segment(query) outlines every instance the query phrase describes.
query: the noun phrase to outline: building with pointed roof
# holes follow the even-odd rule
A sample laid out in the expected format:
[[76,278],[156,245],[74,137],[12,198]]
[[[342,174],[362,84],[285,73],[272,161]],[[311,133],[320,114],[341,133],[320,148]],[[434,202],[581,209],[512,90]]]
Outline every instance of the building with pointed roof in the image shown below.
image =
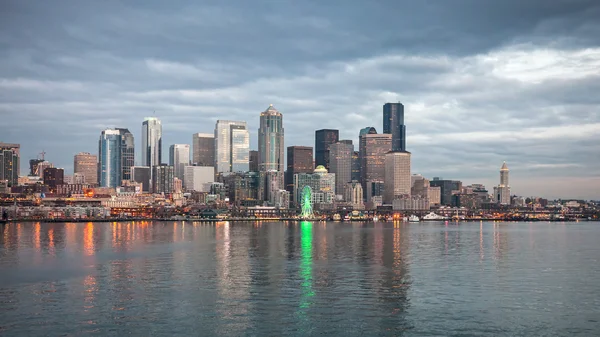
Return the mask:
[[259,171],[273,171],[284,172],[285,168],[284,155],[284,139],[283,116],[271,103],[266,110],[260,113],[260,126],[258,131],[259,153]]

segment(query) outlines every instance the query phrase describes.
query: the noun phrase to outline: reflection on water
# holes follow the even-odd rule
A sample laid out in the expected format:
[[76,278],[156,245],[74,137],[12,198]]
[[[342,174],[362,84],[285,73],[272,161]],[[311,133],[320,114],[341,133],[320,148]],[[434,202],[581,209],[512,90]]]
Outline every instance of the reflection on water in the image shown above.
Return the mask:
[[548,224],[471,223],[467,224],[339,223],[306,222],[296,223],[261,222],[257,223],[146,222],[102,223],[28,223],[3,225],[0,230],[0,335],[82,335],[139,334],[143,331],[151,335],[209,335],[228,336],[251,335],[338,335],[349,336],[382,335],[468,335],[481,336],[550,335],[599,335],[600,286],[595,281],[600,275],[597,265],[600,258],[600,225],[591,223],[574,225]]

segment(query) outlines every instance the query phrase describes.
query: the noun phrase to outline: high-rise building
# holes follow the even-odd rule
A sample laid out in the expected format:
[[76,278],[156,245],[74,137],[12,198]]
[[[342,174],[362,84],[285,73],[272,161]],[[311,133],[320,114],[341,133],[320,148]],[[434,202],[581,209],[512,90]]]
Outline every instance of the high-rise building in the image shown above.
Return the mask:
[[360,171],[360,162],[359,151],[353,151],[352,158],[352,171],[351,176],[352,176],[351,180],[354,181],[359,181],[359,183],[361,178]]
[[146,192],[146,193],[150,192],[151,167],[143,166],[133,166],[131,169],[131,181],[138,183],[142,185],[142,192]]
[[385,185],[383,202],[391,205],[395,198],[410,197],[411,191],[411,162],[410,160],[411,156],[410,152],[403,151],[401,152],[390,152],[385,155],[385,178],[384,183]]
[[57,185],[64,185],[64,170],[61,168],[55,168],[45,168],[44,173],[44,178],[43,180],[45,185],[49,187],[52,193],[56,193]]
[[36,169],[37,174],[43,182],[43,180],[44,172],[45,168],[51,167],[55,167],[54,166],[51,162],[45,160],[37,164]]
[[411,195],[414,196],[418,196],[424,198],[429,198],[430,183],[428,179],[419,174],[413,174],[411,177]]
[[184,187],[186,191],[209,192],[211,183],[214,182],[214,168],[207,166],[187,166],[185,168]]
[[369,181],[385,181],[385,167],[386,155],[391,149],[391,144],[392,136],[389,134],[369,134],[362,135],[361,140],[363,147],[363,155],[361,169],[363,184]]
[[[44,162],[46,160],[38,158],[37,158],[35,159],[31,159],[29,160],[30,170],[29,176],[40,176],[41,174],[39,171],[38,166],[39,164]],[[94,167],[94,170],[97,170],[97,167]]]
[[273,206],[275,205],[278,191],[282,190],[284,186],[284,172],[272,170],[270,171],[260,171],[262,181],[260,182],[264,184],[264,201],[267,201],[269,205]]
[[121,180],[131,180],[131,167],[135,165],[135,146],[134,137],[132,133],[126,128],[116,128],[121,136]]
[[162,123],[157,117],[146,117],[142,124],[142,166],[146,166],[151,167],[159,165],[162,163]]
[[174,167],[174,176],[184,182],[185,168],[187,166],[189,166],[190,158],[190,145],[186,144],[172,144],[169,149],[169,165]]
[[102,132],[99,141],[99,163],[98,170],[99,185],[102,187],[116,187],[121,185],[122,177],[122,169],[121,162],[122,158],[121,145],[122,139],[119,130],[113,129],[107,129]]
[[266,110],[260,113],[260,126],[258,131],[259,157],[259,171],[278,171],[283,173],[285,168],[284,159],[284,138],[283,115],[271,105]]
[[329,129],[323,129],[315,131],[315,166],[323,165],[322,166],[329,170],[329,145],[339,142],[339,130]]
[[164,165],[152,166],[152,182],[151,184],[153,193],[158,194],[168,194],[173,193],[174,189],[174,170],[172,166]]
[[354,148],[350,140],[350,143],[341,141],[330,145],[329,150],[330,159],[329,157],[330,172],[335,174],[336,180],[336,192],[343,195],[347,183],[351,182],[352,174],[352,157]]
[[98,159],[97,155],[85,152],[81,152],[74,156],[74,174],[78,174],[83,175],[85,183],[92,185],[98,184]]
[[336,191],[335,188],[335,174],[329,173],[325,167],[320,165],[311,173],[299,173],[294,175],[294,192],[296,201],[301,199],[301,194],[305,186],[310,186],[312,190],[312,201],[313,205],[319,206],[319,204],[332,204],[335,200]]
[[510,197],[509,174],[509,170],[505,161],[500,170],[500,183],[495,189],[495,199],[499,204],[506,205],[510,205]]
[[383,134],[392,134],[392,142],[391,151],[406,151],[406,134],[404,122],[404,107],[402,103],[398,102],[399,103],[386,103],[383,107]]
[[360,173],[360,177],[359,181],[363,184],[363,191],[366,191],[366,145],[366,134],[377,134],[376,128],[372,127],[366,127],[361,129],[359,133],[359,157]]
[[18,185],[18,180],[20,169],[20,144],[0,143],[0,180],[7,180],[7,187],[12,187]]
[[291,146],[287,148],[287,166],[285,184],[286,184],[286,188],[292,195],[292,201],[296,202],[294,191],[294,175],[300,173],[309,173],[313,172],[313,148],[306,146]]
[[208,133],[197,133],[192,135],[192,149],[193,153],[192,158],[192,164],[199,166],[209,166],[214,167],[215,163],[215,135]]
[[249,169],[249,134],[246,122],[242,121],[217,120],[215,128],[215,160],[217,173],[230,172],[247,172]]
[[460,193],[462,190],[462,182],[460,181],[448,180],[444,180],[435,176],[430,182],[431,187],[440,187],[440,204],[446,206],[452,206],[452,195]]
[[258,172],[259,170],[259,151],[255,150],[250,150],[249,153],[249,171],[252,172]]
[[344,199],[353,206],[354,209],[361,209],[364,207],[363,198],[364,198],[363,193],[362,185],[357,181],[352,181],[347,183],[345,187]]

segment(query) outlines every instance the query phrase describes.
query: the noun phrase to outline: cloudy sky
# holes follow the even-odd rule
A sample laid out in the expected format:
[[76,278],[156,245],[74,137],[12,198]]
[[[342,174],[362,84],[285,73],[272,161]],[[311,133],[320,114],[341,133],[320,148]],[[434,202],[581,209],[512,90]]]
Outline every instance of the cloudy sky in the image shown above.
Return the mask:
[[190,143],[192,132],[212,132],[216,119],[247,120],[251,129],[251,148],[256,148],[259,113],[271,103],[284,114],[285,145],[314,145],[314,130],[321,128],[338,128],[342,138],[357,141],[359,129],[370,125],[382,132],[382,104],[399,101],[405,103],[407,147],[413,154],[412,172],[488,185],[489,189],[499,181],[499,168],[505,160],[511,170],[511,186],[514,194],[600,199],[600,3],[596,0],[452,0],[407,1],[395,0],[351,1],[347,0],[197,1],[35,1],[5,0],[0,2],[0,141],[21,143],[23,164],[45,149],[47,159],[71,174],[75,152],[96,152],[99,133],[107,127],[128,127],[139,145],[143,118],[154,114],[163,121],[163,144]]

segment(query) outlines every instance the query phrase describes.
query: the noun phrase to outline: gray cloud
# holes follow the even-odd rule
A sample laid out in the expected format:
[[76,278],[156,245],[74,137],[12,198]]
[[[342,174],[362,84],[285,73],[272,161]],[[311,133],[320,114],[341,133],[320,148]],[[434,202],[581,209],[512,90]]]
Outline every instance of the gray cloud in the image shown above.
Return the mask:
[[0,9],[0,141],[21,143],[24,162],[44,149],[55,164],[72,170],[72,155],[81,151],[96,152],[98,135],[106,127],[127,127],[139,138],[142,118],[155,112],[163,120],[164,144],[189,143],[193,132],[211,132],[217,118],[248,120],[255,149],[258,114],[271,102],[284,113],[287,145],[313,145],[315,128],[340,128],[341,137],[357,140],[359,128],[373,125],[381,132],[383,102],[405,102],[409,151],[413,152],[413,172],[485,183],[490,188],[497,183],[499,166],[505,159],[509,164],[513,189],[518,194],[594,198],[600,199],[600,101],[600,5],[595,1],[420,1],[378,1],[351,3],[335,1],[307,1],[215,2],[179,2],[176,6],[160,1],[99,2],[83,4],[77,1],[42,2],[3,1]]

